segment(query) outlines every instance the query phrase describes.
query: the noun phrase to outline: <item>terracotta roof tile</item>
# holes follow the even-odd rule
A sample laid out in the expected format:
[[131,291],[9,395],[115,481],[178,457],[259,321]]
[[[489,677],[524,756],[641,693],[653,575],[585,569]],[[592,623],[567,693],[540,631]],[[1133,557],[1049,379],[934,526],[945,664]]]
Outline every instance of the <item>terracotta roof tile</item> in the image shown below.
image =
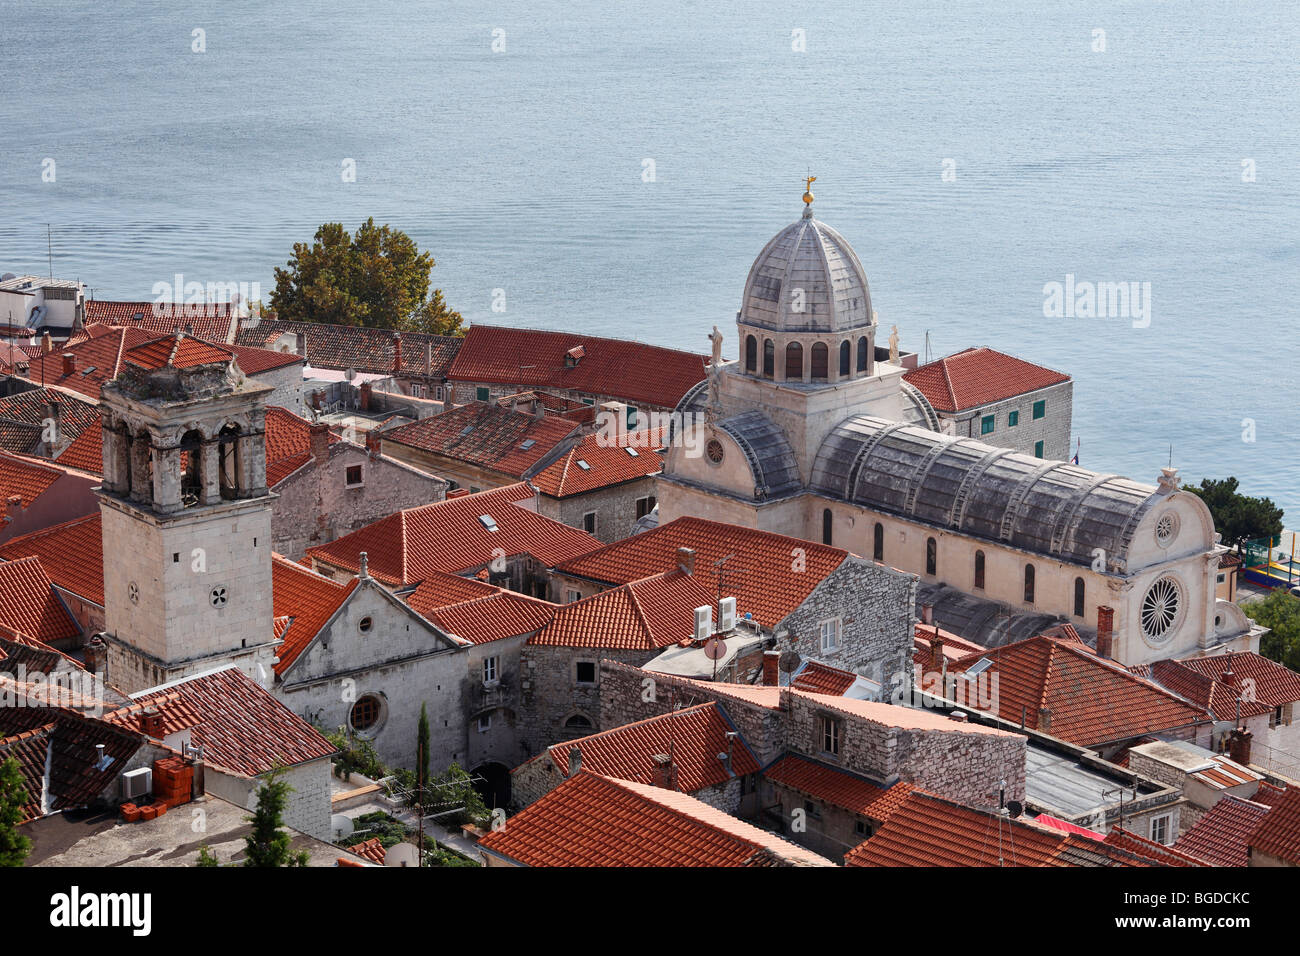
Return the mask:
[[968,721],[957,721],[941,712],[925,709],[906,707],[888,703],[827,695],[783,688],[783,693],[791,694],[819,704],[822,708],[873,722],[883,726],[911,730],[1004,737],[1022,739],[1020,734]]
[[1262,820],[1272,812],[1267,807],[1230,795],[1225,795],[1173,844],[1178,851],[1203,860],[1214,866],[1246,866],[1248,862],[1247,845]]
[[[580,749],[582,770],[607,777],[647,784],[655,784],[655,756],[672,754],[675,790],[691,793],[760,771],[757,761],[741,737],[729,744],[726,734],[737,730],[716,703],[707,703],[614,728],[594,735],[553,745],[539,759],[550,759],[562,776],[568,772],[570,749],[575,746]],[[729,774],[718,755],[731,749],[733,773]]]
[[[686,392],[705,377],[705,356],[635,342],[553,331],[472,325],[446,377],[453,381],[511,384],[527,388],[554,388],[648,404],[664,408],[674,408]],[[577,348],[583,349],[577,364],[566,362],[567,356]]]
[[0,451],[0,508],[11,497],[17,497],[21,499],[24,508],[29,506],[65,473],[60,470],[25,458],[20,458],[8,452]]
[[762,774],[768,779],[804,793],[813,798],[882,824],[902,805],[916,788],[912,784],[900,781],[888,787],[881,787],[844,770],[827,766],[796,754],[787,754],[779,759]]
[[[37,427],[43,431],[49,415],[49,405],[52,401],[58,405],[59,426],[62,432],[59,443],[65,440],[75,440],[87,430],[98,430],[100,421],[97,405],[75,392],[49,387],[35,387],[0,398],[0,422],[19,423]],[[8,450],[24,453],[32,451],[31,443],[24,447],[12,447],[6,444]],[[53,360],[59,360],[56,354]]]
[[99,415],[96,414],[92,425],[86,427],[55,460],[60,465],[73,468],[94,475],[102,475],[103,468],[102,427]]
[[1106,836],[1104,842],[1110,845],[1142,857],[1160,865],[1180,867],[1200,867],[1208,865],[1206,862],[1173,847],[1160,844],[1116,826]]
[[285,335],[303,335],[305,357],[308,364],[316,368],[344,371],[351,369],[376,374],[389,373],[442,380],[464,341],[461,337],[408,332],[400,333],[401,347],[400,364],[397,348],[398,335],[391,330],[319,323],[304,323],[262,317],[257,323],[244,319],[235,340],[241,346],[268,347]]
[[[311,422],[279,406],[267,406],[265,433],[267,486],[272,488],[313,459],[311,440]],[[328,435],[329,445],[338,444],[342,439],[331,431]]]
[[827,860],[684,794],[583,772],[565,782],[508,820],[506,826],[483,837],[479,847],[527,866],[583,866],[614,867],[642,866],[715,867],[802,865],[833,865]]
[[690,575],[676,570],[605,591],[576,602],[559,606],[546,626],[527,642],[531,645],[540,645],[648,650],[666,647],[691,636],[694,628],[694,608],[713,604],[717,596]]
[[515,478],[528,477],[549,459],[567,440],[577,440],[579,426],[574,421],[550,415],[539,417],[476,401],[384,432],[381,441],[426,451],[451,459],[470,463]]
[[423,610],[417,605],[424,604],[423,598],[417,598],[418,588],[409,599],[412,608],[447,633],[475,644],[480,644],[536,632],[549,622],[557,606],[551,603],[503,589],[494,589],[497,593],[457,603]]
[[1083,747],[1181,726],[1208,719],[1205,712],[1155,684],[1089,652],[1075,642],[1039,636],[966,656],[951,664],[949,671],[964,671],[985,658],[994,662],[985,673],[997,675],[999,683],[997,698],[999,717],[1019,725],[1023,714],[1027,728],[1039,729],[1042,708],[1050,708],[1050,734]]
[[0,545],[0,558],[8,561],[31,556],[37,557],[53,584],[102,607],[104,603],[104,589],[101,515],[97,512],[90,515],[11,539]]
[[287,617],[293,618],[287,629],[279,632],[286,641],[280,648],[274,669],[277,675],[284,674],[357,587],[358,582],[355,578],[345,584],[330,580],[278,554],[272,554],[272,571],[273,614],[276,618]]
[[386,851],[379,838],[373,838],[348,847],[348,851],[380,865],[384,864],[386,857]]
[[[499,550],[510,556],[527,553],[550,567],[600,546],[597,540],[584,533],[514,504],[518,501],[532,502],[533,492],[523,483],[400,511],[325,545],[307,549],[311,558],[354,572],[360,569],[359,553],[368,553],[369,573],[387,584],[416,584],[435,571],[455,573],[487,566]],[[497,530],[490,530],[480,517],[488,516]]]
[[77,638],[82,631],[53,591],[50,579],[36,556],[0,563],[0,625],[46,644]]
[[[628,432],[613,443],[605,439],[598,433],[589,435],[564,455],[534,476],[530,482],[545,495],[560,498],[580,494],[657,474],[662,470],[662,458],[656,451],[663,446],[667,430],[662,428]],[[629,455],[629,449],[637,453]]]
[[[1177,667],[1195,672],[1220,684],[1221,696],[1216,696],[1216,704],[1225,699],[1233,701],[1230,709],[1224,709],[1221,719],[1230,720],[1235,716],[1235,702],[1239,693],[1245,701],[1263,705],[1270,709],[1300,700],[1300,675],[1283,665],[1251,652],[1235,652],[1207,657],[1185,659],[1170,663]],[[1234,676],[1234,686],[1223,686],[1222,674],[1230,670]],[[1157,675],[1163,674],[1167,668],[1162,666],[1155,669]]]
[[857,674],[814,661],[809,661],[795,674],[789,686],[803,690],[835,696],[843,696],[857,681]]
[[231,310],[229,303],[200,303],[178,304],[173,308],[168,303],[159,308],[156,302],[93,300],[86,300],[85,305],[85,322],[88,327],[96,324],[137,328],[157,334],[172,334],[190,329],[194,335],[216,343],[226,343],[229,339],[232,325],[237,325],[238,313]]
[[745,569],[745,573],[727,575],[727,590],[736,596],[738,615],[750,613],[759,624],[770,629],[801,605],[817,585],[849,556],[846,551],[782,535],[694,517],[684,517],[564,562],[557,571],[610,584],[624,584],[676,568],[677,548],[688,547],[696,550],[695,578],[705,588],[716,590],[718,570],[714,563],[734,553],[733,567]]
[[1272,807],[1250,836],[1247,842],[1252,851],[1278,857],[1294,865],[1300,865],[1300,788],[1290,787],[1280,796],[1269,794],[1268,798],[1274,800]]
[[1067,375],[985,347],[964,350],[905,373],[904,379],[921,391],[938,412],[955,412],[986,405],[1070,380]]

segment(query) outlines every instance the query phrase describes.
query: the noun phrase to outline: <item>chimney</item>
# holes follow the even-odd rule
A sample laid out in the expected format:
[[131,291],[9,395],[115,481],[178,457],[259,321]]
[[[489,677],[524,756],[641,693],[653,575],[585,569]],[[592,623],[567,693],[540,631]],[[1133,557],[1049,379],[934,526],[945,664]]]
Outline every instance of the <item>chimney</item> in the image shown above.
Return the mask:
[[768,650],[763,653],[762,672],[762,684],[769,686],[779,686],[779,664],[780,652],[776,650]]
[[295,353],[300,356],[306,358],[306,340],[305,333],[301,332],[295,333]]
[[694,574],[696,555],[694,549],[683,547],[678,547],[676,554],[676,560],[677,566],[680,570],[689,575]]
[[1230,733],[1229,740],[1229,756],[1231,760],[1244,766],[1249,765],[1251,758],[1251,742],[1253,735],[1243,726],[1239,726]]
[[94,635],[84,647],[83,664],[86,670],[93,674],[101,674],[104,665],[106,652],[106,646],[100,635]]
[[322,392],[318,391],[313,391],[311,395],[311,404],[313,409],[317,411],[321,411],[322,401]]
[[675,767],[671,757],[666,754],[658,754],[651,757],[654,763],[653,774],[653,786],[670,790],[675,789]]
[[6,521],[16,518],[23,510],[23,499],[18,495],[10,495],[7,499],[6,504],[5,517]]
[[944,670],[945,656],[943,652],[944,642],[937,632],[930,638],[931,658],[931,666],[933,671],[938,672]]
[[325,423],[314,423],[309,425],[310,439],[310,450],[315,460],[317,467],[323,467],[328,460],[329,440],[329,425]]
[[569,754],[569,767],[568,776],[573,777],[580,771],[582,758],[580,748],[575,744],[570,747]]
[[161,740],[165,735],[165,723],[163,715],[157,706],[150,705],[141,713],[141,730],[148,737]]
[[400,372],[402,369],[402,337],[400,332],[394,334],[393,340],[394,346],[394,361],[393,372]]
[[372,428],[365,433],[365,445],[371,457],[379,457],[381,453],[381,437],[378,428]]
[[370,411],[373,387],[371,382],[365,382],[360,386],[359,393],[359,400],[360,410],[364,412]]
[[1050,734],[1051,730],[1051,711],[1049,707],[1044,707],[1039,710],[1037,730],[1042,733],[1046,734]]
[[964,711],[958,710],[954,710],[947,716],[955,722],[962,723],[968,722],[968,716]]
[[601,404],[600,413],[604,420],[610,422],[613,427],[608,429],[602,428],[608,438],[612,438],[616,443],[621,445],[627,436],[627,419],[628,407],[625,403],[610,401]]
[[1113,654],[1113,619],[1114,611],[1112,607],[1103,605],[1097,607],[1097,614],[1098,622],[1097,626],[1096,651],[1099,657],[1112,658]]
[[1221,673],[1220,678],[1221,682],[1230,687],[1236,688],[1237,684],[1237,680],[1236,676],[1230,668]]
[[922,614],[921,618],[923,623],[927,625],[933,624],[933,613],[934,605],[931,603],[924,603],[922,606]]
[[63,376],[68,376],[74,374],[76,370],[76,358],[75,353],[69,352],[62,353],[62,372]]

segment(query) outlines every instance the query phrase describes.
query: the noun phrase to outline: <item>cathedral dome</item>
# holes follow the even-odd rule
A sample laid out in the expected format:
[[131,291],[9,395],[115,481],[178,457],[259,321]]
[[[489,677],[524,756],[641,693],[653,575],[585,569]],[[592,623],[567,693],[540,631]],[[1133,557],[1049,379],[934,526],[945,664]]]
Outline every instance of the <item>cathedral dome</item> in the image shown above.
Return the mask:
[[837,231],[814,218],[809,204],[801,219],[782,230],[768,242],[752,266],[747,279],[738,323],[778,332],[842,332],[870,327],[874,322],[866,273],[851,246]]

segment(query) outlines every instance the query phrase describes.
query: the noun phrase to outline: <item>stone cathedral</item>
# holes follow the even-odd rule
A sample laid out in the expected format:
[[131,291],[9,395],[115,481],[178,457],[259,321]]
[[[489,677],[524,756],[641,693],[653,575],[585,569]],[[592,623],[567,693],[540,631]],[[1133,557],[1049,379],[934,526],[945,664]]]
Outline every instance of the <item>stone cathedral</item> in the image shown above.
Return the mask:
[[660,483],[660,523],[693,514],[834,545],[919,576],[922,600],[933,604],[939,624],[992,647],[1066,623],[1094,642],[1100,613],[1113,619],[1110,655],[1127,665],[1227,650],[1257,650],[1259,632],[1235,605],[1215,598],[1220,546],[1207,507],[1180,487],[1175,469],[1165,469],[1155,486],[986,445],[974,439],[941,434],[937,416],[923,395],[903,379],[895,334],[880,348],[866,272],[844,236],[814,217],[810,190],[800,219],[778,232],[763,248],[748,273],[736,319],[739,360],[722,363],[717,327],[709,377],[684,397],[677,411],[688,414],[686,428],[704,431],[670,443]]

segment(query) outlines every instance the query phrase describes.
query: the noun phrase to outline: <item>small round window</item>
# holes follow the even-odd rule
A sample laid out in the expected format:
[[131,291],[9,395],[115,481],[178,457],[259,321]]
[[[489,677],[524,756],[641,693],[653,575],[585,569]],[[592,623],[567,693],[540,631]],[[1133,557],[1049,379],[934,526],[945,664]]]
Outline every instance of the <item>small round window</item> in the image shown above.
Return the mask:
[[373,620],[371,617],[367,616],[360,621],[358,625],[359,631],[363,634],[369,633],[373,626]]
[[1155,533],[1159,546],[1168,547],[1177,536],[1179,525],[1177,516],[1171,511],[1161,516],[1157,521]]
[[221,609],[227,606],[229,598],[226,586],[216,586],[210,592],[210,603],[213,608]]
[[350,721],[352,728],[356,731],[365,731],[373,729],[379,724],[382,713],[382,701],[376,695],[370,694],[362,697],[354,703],[350,713]]
[[1147,591],[1141,606],[1141,626],[1143,634],[1150,642],[1162,643],[1171,636],[1179,621],[1182,609],[1182,588],[1172,576],[1165,576],[1155,581]]
[[706,454],[708,458],[712,463],[717,464],[721,463],[724,457],[724,449],[722,443],[716,439],[710,439],[706,445]]

